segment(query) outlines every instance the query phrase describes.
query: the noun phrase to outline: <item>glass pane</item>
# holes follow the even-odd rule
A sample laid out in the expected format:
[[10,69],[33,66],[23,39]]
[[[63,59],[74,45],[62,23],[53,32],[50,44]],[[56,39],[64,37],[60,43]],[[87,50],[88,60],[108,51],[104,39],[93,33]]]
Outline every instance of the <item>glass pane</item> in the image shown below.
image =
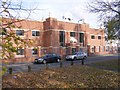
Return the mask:
[[24,34],[24,30],[16,30],[16,35],[18,35],[23,36]]
[[34,31],[32,31],[32,36],[36,36],[36,32]]
[[84,35],[85,34],[81,33],[79,35],[79,42],[82,43],[84,42]]
[[59,36],[60,40],[59,38],[60,44],[60,46],[64,46],[65,44],[65,32],[64,31],[60,31],[59,34]]
[[39,36],[40,34],[40,32],[38,31],[36,31],[36,36]]
[[72,37],[75,37],[75,32],[70,32],[70,36]]

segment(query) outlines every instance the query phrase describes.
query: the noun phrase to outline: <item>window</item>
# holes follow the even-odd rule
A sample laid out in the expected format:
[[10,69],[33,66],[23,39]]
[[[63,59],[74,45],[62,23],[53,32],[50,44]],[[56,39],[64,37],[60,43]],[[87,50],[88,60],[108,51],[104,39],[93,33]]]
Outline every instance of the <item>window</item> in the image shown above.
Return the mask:
[[17,55],[24,55],[24,49],[18,49],[17,51]]
[[37,55],[38,54],[38,50],[36,49],[32,49],[32,53],[33,55]]
[[98,36],[98,39],[101,39],[101,36]]
[[38,31],[32,31],[32,36],[40,36],[40,32]]
[[79,33],[79,41],[80,43],[84,43],[84,33]]
[[91,35],[91,39],[95,39],[95,36],[93,35]]
[[70,36],[72,37],[75,37],[75,32],[70,32]]
[[1,31],[0,29],[0,35],[6,35],[7,31],[4,27]]
[[24,30],[16,30],[16,35],[20,36],[24,36]]
[[64,31],[60,31],[59,34],[59,36],[60,40],[59,38],[60,46],[65,46],[65,32]]
[[76,48],[72,48],[72,54],[74,54],[76,52]]

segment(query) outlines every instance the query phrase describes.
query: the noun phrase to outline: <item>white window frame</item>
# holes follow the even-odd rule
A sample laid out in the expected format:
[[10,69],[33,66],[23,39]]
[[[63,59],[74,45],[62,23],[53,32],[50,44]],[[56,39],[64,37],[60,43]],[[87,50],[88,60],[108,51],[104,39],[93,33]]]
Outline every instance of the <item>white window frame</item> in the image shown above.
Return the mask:
[[[16,30],[16,36],[24,37],[22,36],[24,36],[24,32],[26,32],[22,29],[23,30]],[[18,36],[17,31],[23,31],[23,35],[19,35]]]
[[[40,30],[32,30],[32,37],[37,37],[41,36],[40,35]],[[33,34],[33,32],[38,32],[39,32],[39,35],[38,35],[35,33],[35,36]]]

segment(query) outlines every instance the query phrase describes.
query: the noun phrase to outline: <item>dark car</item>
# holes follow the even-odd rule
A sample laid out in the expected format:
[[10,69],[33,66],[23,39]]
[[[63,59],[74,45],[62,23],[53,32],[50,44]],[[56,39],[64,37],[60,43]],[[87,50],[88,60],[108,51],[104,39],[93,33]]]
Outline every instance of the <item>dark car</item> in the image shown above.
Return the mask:
[[60,62],[61,58],[59,55],[55,54],[47,54],[42,57],[36,58],[34,61],[34,63],[44,63],[45,64],[51,62]]

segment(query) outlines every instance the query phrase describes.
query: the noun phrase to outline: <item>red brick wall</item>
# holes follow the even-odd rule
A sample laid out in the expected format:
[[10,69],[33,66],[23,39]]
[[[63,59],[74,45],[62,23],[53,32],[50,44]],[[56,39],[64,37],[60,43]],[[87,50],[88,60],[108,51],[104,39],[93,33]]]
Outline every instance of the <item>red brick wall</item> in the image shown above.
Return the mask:
[[[92,52],[91,51],[91,47],[95,46],[97,47],[101,46],[101,50],[100,51],[102,52],[96,52],[98,51],[94,52],[97,54],[101,53],[99,54],[106,53],[102,51],[102,47],[105,46],[104,33],[104,31],[100,29],[98,29],[90,28],[88,24],[84,23],[82,24],[66,22],[61,21],[57,21],[57,19],[53,18],[47,18],[49,19],[45,19],[47,20],[43,22],[37,21],[24,20],[20,22],[17,22],[16,24],[17,26],[21,26],[21,29],[25,30],[25,36],[22,38],[27,39],[32,39],[36,42],[33,43],[33,45],[29,46],[29,48],[34,47],[42,46],[40,47],[42,48],[46,48],[46,53],[57,51],[57,53],[59,52],[60,54],[65,55],[66,50],[64,49],[66,48],[62,48],[58,45],[60,45],[59,40],[59,31],[65,31],[65,44],[70,43],[70,32],[75,32],[76,34],[75,38],[78,39],[77,33],[79,32],[83,32],[85,37],[84,38],[84,44],[85,46],[90,45],[89,47],[90,47],[88,51]],[[35,58],[31,53],[31,49],[26,51],[26,55],[27,57],[24,59],[28,58],[28,62],[29,61],[31,61]],[[32,34],[32,30],[40,30],[40,36],[36,37],[33,37]],[[72,47],[74,47],[78,49],[81,46],[77,44],[79,43],[72,43],[74,44],[70,44],[68,48],[71,50]],[[20,61],[24,61],[23,58],[18,58],[18,60],[17,59],[16,57],[15,61]],[[95,35],[95,39],[91,39],[91,35],[93,34]],[[101,35],[101,39],[99,41],[98,39],[98,35]],[[39,51],[40,53],[37,55],[41,56],[39,55],[43,52]],[[7,18],[5,21],[6,24],[7,20]],[[55,51],[55,46],[57,48]],[[52,48],[49,47],[53,46],[52,47]],[[52,49],[53,47],[54,49]],[[40,48],[39,50],[41,50]]]

